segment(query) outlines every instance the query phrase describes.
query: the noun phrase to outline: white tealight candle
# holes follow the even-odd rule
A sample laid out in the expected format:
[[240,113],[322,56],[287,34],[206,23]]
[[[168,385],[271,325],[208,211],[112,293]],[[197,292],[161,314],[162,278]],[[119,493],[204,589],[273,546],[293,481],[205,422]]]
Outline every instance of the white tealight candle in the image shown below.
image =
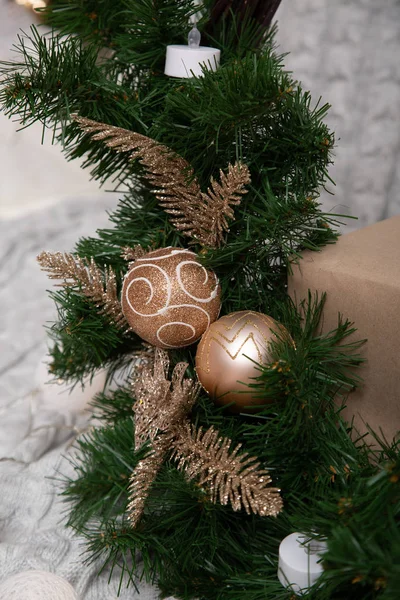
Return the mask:
[[220,62],[220,50],[212,47],[200,46],[201,35],[197,28],[195,23],[188,37],[188,45],[171,45],[167,46],[165,69],[165,74],[172,77],[183,78],[189,78],[195,76],[201,76],[204,68],[213,71],[217,70]]
[[293,533],[282,540],[279,549],[279,557],[278,576],[279,580],[283,586],[293,591],[296,595],[300,595],[308,590],[317,580],[323,570],[321,563],[321,554],[326,551],[327,547],[324,542],[312,541],[307,541],[305,534]]

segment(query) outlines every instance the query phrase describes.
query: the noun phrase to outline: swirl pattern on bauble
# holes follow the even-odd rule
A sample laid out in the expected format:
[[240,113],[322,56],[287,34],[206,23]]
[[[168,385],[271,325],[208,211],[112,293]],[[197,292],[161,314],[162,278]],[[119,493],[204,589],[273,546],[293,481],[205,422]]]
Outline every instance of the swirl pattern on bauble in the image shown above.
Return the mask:
[[197,341],[208,328],[218,317],[220,309],[220,286],[216,274],[202,266],[195,253],[181,248],[168,247],[153,251],[136,260],[124,279],[121,302],[124,314],[132,329],[143,339],[153,345],[167,349],[187,346]]

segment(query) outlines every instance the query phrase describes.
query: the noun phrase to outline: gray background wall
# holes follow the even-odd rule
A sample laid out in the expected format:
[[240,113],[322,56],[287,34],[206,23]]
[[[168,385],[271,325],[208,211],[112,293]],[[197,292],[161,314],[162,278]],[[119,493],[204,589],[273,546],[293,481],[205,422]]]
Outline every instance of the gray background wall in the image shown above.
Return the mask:
[[323,193],[324,207],[328,210],[346,210],[360,219],[353,226],[360,227],[400,213],[400,0],[283,0],[276,16],[279,24],[278,42],[282,51],[290,51],[285,64],[310,92],[315,100],[320,96],[332,105],[328,120],[329,125],[336,133],[337,144],[335,164],[330,173],[336,183],[335,198]]

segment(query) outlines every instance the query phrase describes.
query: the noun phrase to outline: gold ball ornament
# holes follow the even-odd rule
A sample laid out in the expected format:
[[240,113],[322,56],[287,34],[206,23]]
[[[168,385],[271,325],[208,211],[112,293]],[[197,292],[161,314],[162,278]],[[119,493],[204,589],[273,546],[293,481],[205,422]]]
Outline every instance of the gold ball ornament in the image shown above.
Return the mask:
[[270,342],[277,339],[275,333],[291,339],[289,334],[283,326],[272,318],[264,314],[252,311],[240,311],[222,317],[212,324],[202,338],[198,346],[196,357],[196,371],[201,384],[218,405],[222,406],[233,403],[229,410],[233,412],[240,412],[244,410],[254,411],[256,406],[268,403],[257,395],[245,383],[252,383],[260,374],[252,360],[259,364],[271,363]]
[[150,252],[136,260],[124,279],[121,301],[123,313],[132,329],[144,340],[155,346],[166,349],[184,347],[196,342],[212,323],[218,318],[221,302],[220,298],[221,292],[219,282],[215,273],[202,266],[195,253],[181,248],[167,247]]

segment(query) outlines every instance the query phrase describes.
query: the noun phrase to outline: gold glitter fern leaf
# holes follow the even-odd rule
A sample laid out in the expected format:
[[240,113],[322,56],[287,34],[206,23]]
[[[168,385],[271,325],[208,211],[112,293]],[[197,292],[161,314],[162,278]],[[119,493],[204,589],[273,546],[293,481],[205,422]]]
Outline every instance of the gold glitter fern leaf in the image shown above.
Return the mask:
[[102,141],[109,147],[119,152],[131,152],[130,156],[131,160],[139,160],[146,170],[146,177],[155,187],[154,192],[161,205],[170,216],[172,224],[185,235],[206,247],[216,248],[221,246],[229,229],[228,221],[234,218],[234,207],[240,203],[242,197],[247,191],[245,186],[250,183],[249,168],[244,164],[229,165],[227,173],[220,172],[220,183],[212,179],[207,193],[202,192],[189,163],[166,146],[138,133],[73,115],[73,117],[83,131],[91,135],[93,139]]
[[160,198],[160,203],[167,213],[173,215],[171,220],[176,228],[187,236],[191,237],[206,247],[216,248],[221,246],[225,238],[225,233],[229,231],[229,220],[233,220],[234,216],[233,207],[240,204],[242,195],[247,192],[245,185],[251,182],[248,167],[243,164],[237,163],[233,165],[229,164],[227,174],[220,170],[220,183],[212,178],[207,193],[200,192],[191,207],[187,199],[168,196]]
[[223,505],[231,504],[233,510],[238,511],[244,508],[248,515],[252,512],[261,516],[275,516],[281,511],[283,504],[278,488],[270,487],[271,478],[266,470],[261,468],[257,459],[244,452],[240,453],[241,443],[232,449],[232,440],[223,437],[212,427],[205,431],[193,427],[186,423],[180,428],[180,435],[175,437],[173,455],[177,462],[179,468],[185,471],[186,477],[190,480],[196,479],[199,485],[204,487],[212,502],[219,502]]
[[111,267],[105,270],[104,275],[93,259],[87,260],[71,254],[58,252],[54,253],[46,252],[42,252],[37,258],[42,270],[47,271],[49,278],[63,280],[60,285],[64,287],[78,286],[82,294],[91,299],[102,314],[106,314],[115,325],[125,330],[129,330],[129,326],[122,312],[122,308],[117,296],[117,287],[115,274]]
[[144,458],[139,461],[131,476],[128,491],[129,495],[128,518],[132,526],[136,526],[142,515],[152,484],[170,449],[179,425],[185,421],[198,396],[200,385],[191,379],[184,377],[188,364],[183,362],[177,364],[174,368],[170,382],[168,375],[170,362],[166,351],[156,348],[153,361],[145,361],[138,377],[133,378],[133,390],[136,400],[133,408],[135,419],[135,449],[140,450],[144,444],[148,444],[148,451]]
[[128,519],[134,528],[142,516],[151,487],[164,461],[168,456],[177,462],[177,467],[185,472],[189,480],[197,479],[199,485],[204,487],[209,498],[213,503],[219,502],[224,505],[230,503],[235,511],[245,509],[248,514],[252,512],[261,516],[276,516],[282,508],[282,501],[277,488],[269,487],[271,479],[267,471],[261,468],[256,458],[240,452],[241,444],[232,449],[233,442],[229,439],[222,437],[212,427],[205,432],[190,425],[188,416],[197,398],[199,391],[199,383],[184,377],[188,363],[178,363],[173,370],[171,380],[168,379],[169,363],[168,353],[160,349],[156,349],[153,361],[146,361],[138,376],[133,381],[133,389],[136,401],[133,407],[135,418],[135,450],[140,450],[147,443],[147,453],[138,463],[131,476],[129,487]]
[[128,489],[129,501],[127,508],[128,519],[132,527],[136,527],[142,517],[147,499],[154,481],[159,471],[163,464],[171,444],[172,436],[168,435],[164,435],[149,444],[148,452],[143,459],[139,461],[131,475]]

